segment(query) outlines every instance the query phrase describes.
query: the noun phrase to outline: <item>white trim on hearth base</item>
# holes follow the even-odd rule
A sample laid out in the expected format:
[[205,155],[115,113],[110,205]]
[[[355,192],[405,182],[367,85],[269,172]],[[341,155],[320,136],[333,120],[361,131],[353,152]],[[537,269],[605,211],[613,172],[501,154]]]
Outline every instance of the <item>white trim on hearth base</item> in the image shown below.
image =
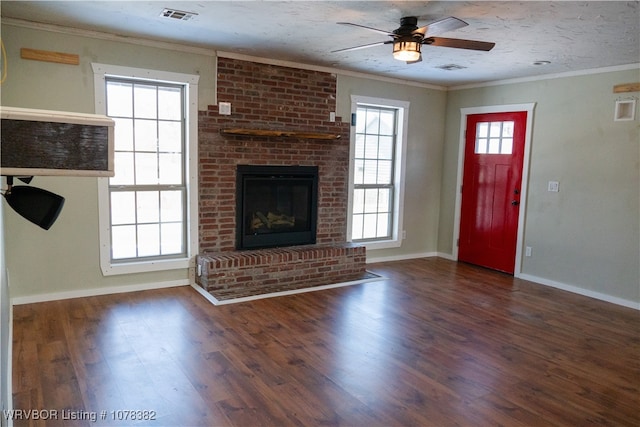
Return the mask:
[[200,286],[196,284],[191,285],[195,290],[205,297],[208,301],[217,306],[250,301],[267,298],[277,297],[317,291],[366,283],[385,280],[385,277],[369,272],[371,274],[375,274],[375,277],[340,283],[303,288],[269,293],[237,298],[233,298],[225,300],[219,300],[205,290]]

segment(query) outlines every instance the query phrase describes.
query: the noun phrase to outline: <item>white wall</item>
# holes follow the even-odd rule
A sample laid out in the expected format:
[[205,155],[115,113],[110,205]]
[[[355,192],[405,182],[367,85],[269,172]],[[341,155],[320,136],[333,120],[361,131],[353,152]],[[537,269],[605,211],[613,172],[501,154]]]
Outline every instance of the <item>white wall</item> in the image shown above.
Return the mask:
[[[638,97],[639,93],[613,94],[613,85],[640,81],[640,72],[638,68],[520,83],[450,91],[448,97],[438,247],[441,252],[452,253],[454,238],[454,214],[461,108],[535,102],[527,206],[524,235],[524,246],[532,246],[532,256],[523,258],[522,269],[523,277],[635,307],[640,301],[640,176],[639,172],[640,146],[639,111],[634,121],[618,122],[613,121],[615,99]],[[550,180],[559,181],[561,190],[557,193],[547,192],[547,185]]]

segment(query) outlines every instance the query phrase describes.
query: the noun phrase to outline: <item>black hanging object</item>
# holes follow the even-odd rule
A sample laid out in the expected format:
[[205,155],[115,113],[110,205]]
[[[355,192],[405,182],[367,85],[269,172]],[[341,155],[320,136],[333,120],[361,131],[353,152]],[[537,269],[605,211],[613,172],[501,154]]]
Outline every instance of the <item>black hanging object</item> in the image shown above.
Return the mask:
[[20,215],[31,222],[46,230],[50,228],[56,220],[61,211],[65,201],[64,197],[40,188],[25,186],[13,186],[13,177],[7,177],[8,190],[3,194],[10,206]]
[[19,180],[26,184],[30,184],[34,177],[32,176],[24,176],[22,177],[18,177]]

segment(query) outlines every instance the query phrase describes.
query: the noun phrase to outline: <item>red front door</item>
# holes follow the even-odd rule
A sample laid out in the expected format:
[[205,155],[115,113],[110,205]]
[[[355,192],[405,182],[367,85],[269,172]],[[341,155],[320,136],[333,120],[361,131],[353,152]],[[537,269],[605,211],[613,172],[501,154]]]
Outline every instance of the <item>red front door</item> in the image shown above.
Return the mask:
[[467,119],[461,209],[460,234],[458,260],[513,274],[514,272],[524,147],[527,112],[509,112],[468,115]]

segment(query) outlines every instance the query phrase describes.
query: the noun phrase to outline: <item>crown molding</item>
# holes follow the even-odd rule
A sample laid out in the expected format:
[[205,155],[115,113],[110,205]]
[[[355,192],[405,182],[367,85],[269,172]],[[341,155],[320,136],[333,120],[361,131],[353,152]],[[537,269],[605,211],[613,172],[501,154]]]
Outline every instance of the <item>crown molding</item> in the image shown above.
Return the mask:
[[640,69],[640,63],[635,63],[623,65],[527,77],[460,85],[451,85],[447,86],[418,82],[411,80],[390,77],[329,67],[306,64],[290,61],[259,57],[208,48],[137,37],[125,36],[109,33],[37,22],[13,18],[3,17],[0,24],[85,37],[103,40],[126,43],[150,47],[209,56],[243,60],[252,62],[324,72],[343,76],[367,79],[390,83],[443,91],[452,91],[547,80],[635,69]]
[[316,71],[346,76],[368,79],[386,82],[413,86],[430,89],[446,91],[447,87],[443,86],[390,77],[381,76],[373,74],[352,71],[330,67],[311,65],[288,61],[269,58],[258,57],[230,52],[222,51],[217,51],[217,57],[241,60],[258,63]]
[[331,67],[318,66],[290,61],[259,57],[217,50],[213,48],[206,48],[136,37],[124,36],[103,32],[76,28],[12,18],[2,18],[1,24],[38,30],[78,36],[110,41],[126,43],[170,50],[210,56],[216,56],[253,62],[329,73],[333,74],[367,79],[430,89],[446,91],[447,87],[443,86],[396,78],[386,77],[372,74],[339,69]]
[[8,25],[25,28],[52,32],[57,33],[86,37],[103,40],[126,43],[183,52],[209,56],[216,56],[216,50],[182,44],[155,40],[143,38],[118,35],[104,32],[69,27],[11,18],[6,18],[2,17],[1,25]]
[[524,83],[562,78],[566,78],[605,73],[630,70],[636,69],[640,72],[640,63],[633,63],[631,64],[605,67],[567,72],[548,74],[536,76],[510,79],[499,80],[481,83],[456,86],[451,86],[447,89],[451,91],[488,87],[503,85]]

